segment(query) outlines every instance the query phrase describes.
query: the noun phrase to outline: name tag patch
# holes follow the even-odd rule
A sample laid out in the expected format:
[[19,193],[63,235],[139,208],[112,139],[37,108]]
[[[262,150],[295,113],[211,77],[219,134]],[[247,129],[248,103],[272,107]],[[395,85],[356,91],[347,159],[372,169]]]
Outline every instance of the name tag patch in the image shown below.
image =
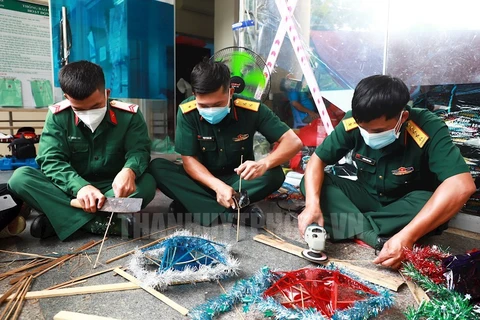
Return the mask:
[[215,141],[215,137],[211,136],[202,136],[198,135],[197,138],[200,141]]
[[356,152],[355,157],[356,159],[367,164],[374,166],[376,162],[375,160],[364,156],[357,153]]
[[400,168],[393,170],[392,169],[392,174],[396,176],[400,176],[412,173],[414,170],[414,168],[412,167],[400,167]]

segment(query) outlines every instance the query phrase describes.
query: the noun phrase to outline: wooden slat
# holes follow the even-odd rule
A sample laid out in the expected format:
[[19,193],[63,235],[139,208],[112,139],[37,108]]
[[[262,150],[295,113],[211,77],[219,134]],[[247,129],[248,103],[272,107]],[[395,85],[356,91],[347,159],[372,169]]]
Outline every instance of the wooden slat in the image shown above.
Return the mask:
[[[28,292],[25,297],[26,300],[33,299],[39,299],[68,296],[79,295],[100,293],[122,291],[140,289],[140,286],[130,282],[125,283],[121,283],[89,286],[70,288],[49,290],[35,291]],[[7,302],[15,296],[11,294],[11,296],[7,298]]]
[[411,281],[406,279],[400,270],[399,273],[405,281],[417,304],[419,306],[422,301],[426,301],[426,302],[430,301],[430,299],[423,289],[415,283]]
[[[346,262],[333,259],[330,259],[320,264],[327,264],[333,261],[338,266],[344,268],[363,279],[375,284],[379,285],[394,291],[398,291],[398,288],[405,282],[399,277],[393,277],[385,274],[378,271],[357,266]],[[302,252],[305,248],[300,247],[284,241],[280,241],[262,234],[254,236],[255,241],[262,243],[275,248],[303,258]]]
[[468,231],[455,228],[449,228],[444,232],[457,235],[464,237],[465,237],[476,240],[480,240],[480,234],[478,233]]
[[91,315],[73,312],[65,311],[61,311],[55,315],[53,319],[56,320],[115,320],[114,318]]
[[156,290],[152,288],[142,284],[138,279],[122,270],[118,268],[117,268],[113,271],[115,272],[124,278],[135,284],[139,285],[142,289],[146,291],[172,308],[184,316],[188,314],[189,310],[178,304]]

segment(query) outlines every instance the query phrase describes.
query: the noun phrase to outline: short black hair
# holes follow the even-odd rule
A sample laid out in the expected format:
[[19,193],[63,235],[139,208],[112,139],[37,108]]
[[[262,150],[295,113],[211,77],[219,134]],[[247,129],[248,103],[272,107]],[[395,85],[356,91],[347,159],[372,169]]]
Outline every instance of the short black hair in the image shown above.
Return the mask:
[[410,98],[409,90],[403,81],[397,78],[387,75],[375,75],[362,79],[356,86],[352,100],[352,117],[359,123],[366,123],[384,116],[388,120],[398,116],[401,111],[405,108]]
[[196,65],[193,69],[191,73],[191,82],[192,88],[194,93],[199,94],[206,94],[216,92],[222,86],[225,92],[230,88],[230,71],[227,65],[222,62],[213,61],[209,60],[204,60]]
[[83,60],[70,63],[61,68],[59,75],[60,86],[63,92],[75,100],[83,100],[89,97],[97,90],[101,91],[105,90],[105,77],[102,68],[98,65],[88,61]]

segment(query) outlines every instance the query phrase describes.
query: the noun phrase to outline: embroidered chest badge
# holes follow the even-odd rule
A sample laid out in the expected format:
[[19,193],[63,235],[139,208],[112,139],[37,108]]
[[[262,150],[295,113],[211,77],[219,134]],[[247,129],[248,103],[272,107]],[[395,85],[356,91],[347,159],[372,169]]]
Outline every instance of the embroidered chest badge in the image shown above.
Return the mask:
[[238,142],[246,140],[249,138],[249,134],[239,134],[239,135],[231,139],[235,142]]
[[392,169],[392,174],[396,176],[400,176],[412,173],[414,170],[414,168],[412,167],[400,167],[400,168],[393,170]]

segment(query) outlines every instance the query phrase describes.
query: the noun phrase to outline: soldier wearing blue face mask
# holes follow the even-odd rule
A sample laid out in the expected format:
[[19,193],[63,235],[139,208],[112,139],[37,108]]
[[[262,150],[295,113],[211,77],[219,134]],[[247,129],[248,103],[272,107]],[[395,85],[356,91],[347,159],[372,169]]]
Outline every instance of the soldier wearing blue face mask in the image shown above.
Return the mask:
[[[458,148],[453,144],[447,127],[439,117],[427,110],[407,107],[410,97],[408,87],[399,79],[382,75],[364,78],[356,87],[352,101],[352,110],[318,148],[308,163],[301,189],[306,198],[306,207],[299,217],[299,230],[301,234],[312,221],[324,226],[333,240],[357,238],[382,251],[373,262],[395,268],[400,266],[404,247],[410,248],[420,238],[433,231],[439,231],[460,209],[476,189],[468,168]],[[358,172],[358,181],[351,181],[323,172],[326,165],[335,163],[352,150]]]
[[[194,96],[181,103],[178,114],[175,144],[176,151],[182,155],[183,167],[162,159],[154,159],[150,165],[150,171],[157,181],[158,188],[174,201],[169,208],[175,213],[191,212],[195,221],[205,226],[209,226],[216,221],[231,221],[235,212],[234,194],[239,190],[239,178],[245,179],[242,183],[242,190],[247,190],[251,203],[264,199],[282,185],[284,178],[281,164],[291,159],[302,147],[301,141],[291,129],[286,125],[266,106],[257,101],[234,94],[234,89],[230,87],[230,71],[225,64],[218,62],[201,62],[192,70],[191,79]],[[271,142],[279,142],[278,147],[264,159],[255,162],[253,148],[253,140],[257,130]],[[243,224],[258,227],[264,227],[265,217],[258,206],[252,205],[242,209],[241,220]],[[244,162],[240,163],[242,155]]]

